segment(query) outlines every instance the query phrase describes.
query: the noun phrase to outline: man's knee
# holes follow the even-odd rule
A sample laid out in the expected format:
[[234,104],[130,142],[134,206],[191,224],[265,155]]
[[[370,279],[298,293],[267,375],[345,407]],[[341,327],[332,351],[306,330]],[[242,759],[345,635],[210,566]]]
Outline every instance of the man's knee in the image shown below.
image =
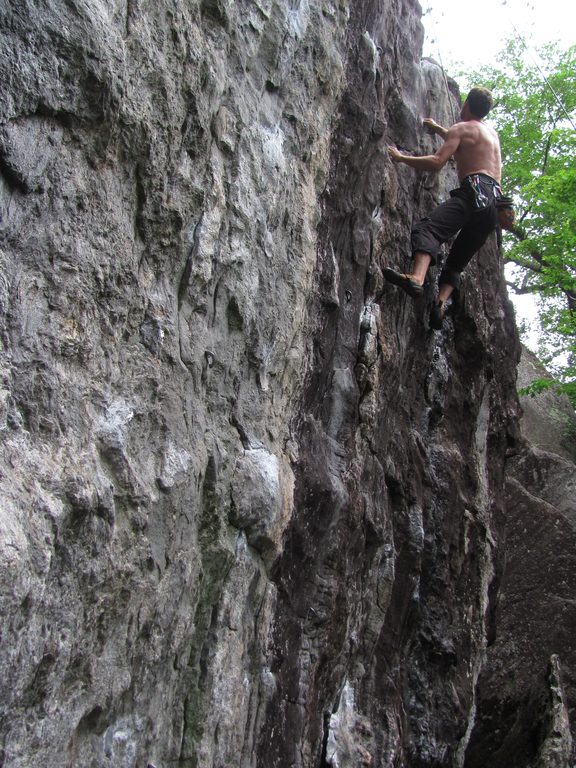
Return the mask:
[[413,255],[419,252],[428,254],[431,258],[431,265],[435,265],[437,261],[440,245],[435,237],[430,231],[430,219],[424,218],[414,224],[411,233],[411,246]]

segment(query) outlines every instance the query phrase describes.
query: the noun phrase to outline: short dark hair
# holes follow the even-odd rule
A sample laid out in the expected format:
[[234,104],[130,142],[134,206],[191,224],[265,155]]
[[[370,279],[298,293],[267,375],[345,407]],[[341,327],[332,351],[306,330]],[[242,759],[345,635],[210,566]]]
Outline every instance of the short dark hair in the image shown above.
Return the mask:
[[487,89],[482,87],[473,87],[470,91],[467,97],[467,100],[470,110],[475,117],[482,119],[489,113],[493,106],[493,100],[491,92]]

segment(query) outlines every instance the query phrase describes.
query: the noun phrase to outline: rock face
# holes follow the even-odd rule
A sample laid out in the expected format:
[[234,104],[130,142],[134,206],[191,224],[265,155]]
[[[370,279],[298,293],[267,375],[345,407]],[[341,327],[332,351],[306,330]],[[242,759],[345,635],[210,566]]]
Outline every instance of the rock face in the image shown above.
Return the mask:
[[[523,433],[534,448],[563,457],[573,463],[576,462],[576,416],[567,396],[558,394],[554,389],[541,391],[537,396],[522,396],[522,410],[521,427]],[[536,380],[551,379],[550,375],[537,358],[528,348],[522,346],[522,353],[518,371],[518,386],[523,390]]]
[[[504,527],[506,454],[518,450],[517,337],[494,242],[470,266],[442,334],[429,331],[427,320],[437,269],[422,299],[414,302],[381,281],[383,265],[409,266],[409,227],[455,184],[453,169],[431,177],[388,162],[386,143],[425,153],[437,145],[420,130],[424,115],[451,122],[456,104],[437,65],[420,62],[420,6],[411,0],[188,0],[52,0],[7,0],[0,10],[0,207],[1,445],[0,449],[1,757],[5,768],[84,766],[119,768],[150,766],[273,768],[331,766],[462,766],[473,727],[477,681],[494,624]],[[561,719],[561,657],[550,668],[557,724]]]
[[[507,465],[506,512],[501,545],[502,577],[497,606],[496,634],[479,681],[476,722],[467,753],[466,768],[522,766],[533,768],[567,768],[575,764],[574,724],[576,720],[576,607],[574,601],[576,585],[576,465],[569,457],[574,448],[566,436],[576,434],[576,417],[567,398],[549,391],[532,398],[524,396],[522,429],[525,441]],[[530,351],[523,349],[518,381],[525,387],[531,380],[547,376]]]

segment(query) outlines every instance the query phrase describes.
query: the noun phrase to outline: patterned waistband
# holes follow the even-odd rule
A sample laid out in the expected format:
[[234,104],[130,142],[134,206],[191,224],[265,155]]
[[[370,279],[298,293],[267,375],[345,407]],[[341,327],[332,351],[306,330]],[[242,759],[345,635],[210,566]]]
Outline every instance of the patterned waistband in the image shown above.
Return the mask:
[[461,185],[468,180],[472,181],[475,179],[481,179],[482,181],[486,181],[496,186],[500,187],[500,183],[495,179],[487,174],[479,172],[481,173],[476,173],[470,174],[465,177],[461,180]]

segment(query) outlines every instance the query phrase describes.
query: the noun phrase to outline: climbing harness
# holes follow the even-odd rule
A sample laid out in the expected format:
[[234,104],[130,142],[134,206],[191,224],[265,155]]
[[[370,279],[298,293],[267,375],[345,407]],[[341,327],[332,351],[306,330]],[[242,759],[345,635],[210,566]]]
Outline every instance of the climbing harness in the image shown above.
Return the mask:
[[[501,193],[500,187],[495,180],[484,174],[476,173],[464,178],[461,185],[469,194],[475,210],[483,210],[489,207],[492,203],[493,199],[498,197]],[[486,193],[486,183],[492,188],[493,197]]]

